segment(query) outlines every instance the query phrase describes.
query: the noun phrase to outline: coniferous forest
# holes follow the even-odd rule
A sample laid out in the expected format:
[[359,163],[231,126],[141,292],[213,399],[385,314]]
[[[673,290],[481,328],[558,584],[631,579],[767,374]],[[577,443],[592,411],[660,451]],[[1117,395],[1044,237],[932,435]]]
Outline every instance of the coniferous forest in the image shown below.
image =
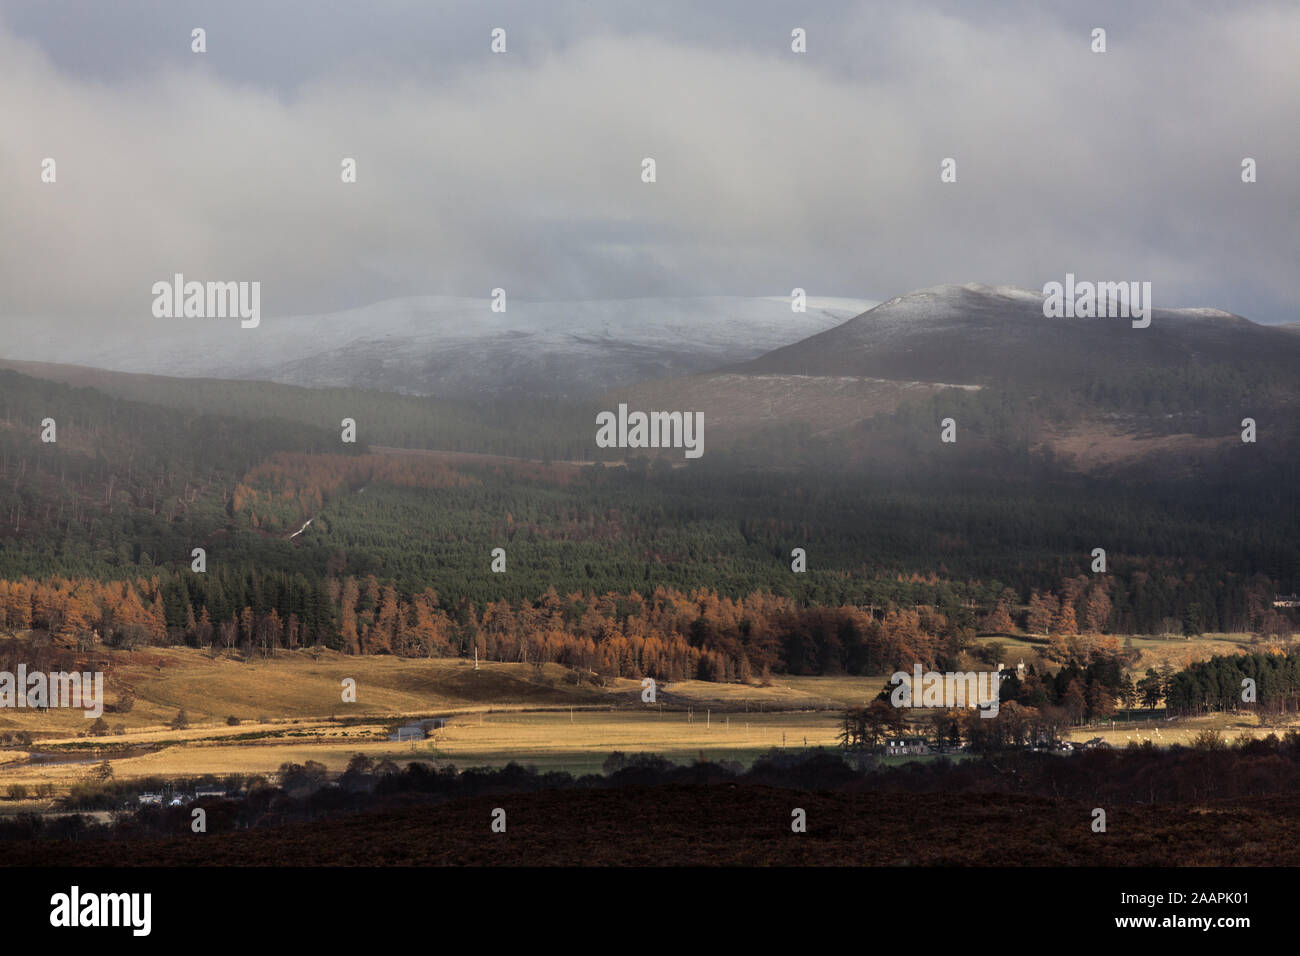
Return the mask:
[[[977,440],[945,462],[909,446],[910,436],[939,409],[929,399],[874,418],[863,428],[886,437],[874,461],[825,463],[777,454],[762,436],[679,467],[666,458],[632,457],[619,467],[529,457],[536,436],[565,431],[552,408],[498,408],[499,428],[461,457],[396,452],[390,447],[345,443],[330,428],[266,415],[243,417],[176,402],[170,382],[149,403],[147,382],[130,399],[0,371],[0,625],[127,645],[175,643],[262,651],[320,645],[352,653],[554,661],[612,676],[746,680],[768,674],[875,674],[920,660],[937,667],[970,647],[977,634],[1026,632],[1062,660],[1115,652],[1114,634],[1289,633],[1292,621],[1273,599],[1300,587],[1300,537],[1284,447],[1232,472],[1207,464],[1200,472],[1136,481],[1125,475],[1079,474],[1014,437],[1038,408],[1017,415],[1003,399],[963,397],[962,415]],[[208,383],[199,391],[212,397],[276,386]],[[407,405],[436,420],[439,404],[409,400]],[[535,436],[517,446],[499,443],[511,431]],[[1095,572],[1095,548],[1106,550],[1106,571]],[[57,429],[54,442],[41,440],[49,419]]]

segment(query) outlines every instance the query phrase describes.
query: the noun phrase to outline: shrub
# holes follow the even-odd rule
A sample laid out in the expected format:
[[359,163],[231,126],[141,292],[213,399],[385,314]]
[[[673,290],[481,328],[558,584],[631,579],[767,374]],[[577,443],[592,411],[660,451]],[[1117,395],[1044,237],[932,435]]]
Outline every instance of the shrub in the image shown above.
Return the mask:
[[1192,743],[1192,747],[1198,750],[1213,751],[1220,751],[1228,749],[1228,743],[1218,730],[1206,729],[1197,734]]

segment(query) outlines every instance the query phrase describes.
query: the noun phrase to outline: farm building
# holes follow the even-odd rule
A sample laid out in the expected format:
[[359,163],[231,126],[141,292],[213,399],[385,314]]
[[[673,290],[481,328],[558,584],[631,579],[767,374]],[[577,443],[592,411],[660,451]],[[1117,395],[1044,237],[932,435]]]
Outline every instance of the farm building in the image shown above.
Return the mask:
[[908,738],[887,739],[884,752],[886,756],[923,755],[929,753],[929,748],[925,739],[920,737],[906,737]]
[[389,735],[389,740],[400,741],[424,740],[435,731],[445,727],[448,718],[442,717],[430,718],[400,726],[394,733]]

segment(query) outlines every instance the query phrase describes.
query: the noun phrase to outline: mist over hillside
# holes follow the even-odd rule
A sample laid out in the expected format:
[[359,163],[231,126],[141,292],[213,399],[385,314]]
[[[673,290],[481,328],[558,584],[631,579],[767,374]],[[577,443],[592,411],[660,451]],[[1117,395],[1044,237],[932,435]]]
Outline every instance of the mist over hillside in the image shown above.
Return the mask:
[[1044,295],[1030,290],[974,284],[930,287],[893,298],[839,325],[749,361],[702,373],[612,389],[606,399],[648,408],[685,406],[704,410],[713,446],[763,448],[768,459],[789,460],[797,447],[821,442],[816,458],[824,464],[879,468],[887,461],[909,470],[935,456],[939,422],[952,417],[962,435],[946,458],[983,449],[990,465],[1012,468],[1011,448],[1068,460],[1084,470],[1138,467],[1170,473],[1199,473],[1217,458],[1216,468],[1232,469],[1244,419],[1251,418],[1268,431],[1259,453],[1284,461],[1297,438],[1293,410],[1300,401],[1300,338],[1285,327],[1263,325],[1214,308],[1151,309],[1148,327],[1134,327],[1131,318],[1050,318],[1044,315]]
[[238,320],[182,318],[157,319],[156,331],[147,338],[54,337],[39,322],[17,329],[3,348],[3,358],[84,365],[118,371],[189,377],[258,380],[313,387],[357,387],[447,398],[489,398],[519,396],[575,397],[629,382],[693,373],[748,359],[832,327],[872,306],[869,300],[811,297],[806,312],[793,312],[788,297],[647,298],[599,301],[535,302],[507,299],[505,312],[492,312],[491,300],[430,296],[393,299],[356,309],[325,314],[262,318],[257,328],[241,328]]

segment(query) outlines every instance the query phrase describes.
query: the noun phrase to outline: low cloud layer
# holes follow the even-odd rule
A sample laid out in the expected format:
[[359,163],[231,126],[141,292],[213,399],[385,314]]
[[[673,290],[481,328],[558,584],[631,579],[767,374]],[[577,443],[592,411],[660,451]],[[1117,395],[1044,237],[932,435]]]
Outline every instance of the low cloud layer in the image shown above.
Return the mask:
[[[408,3],[378,4],[303,26],[282,15],[264,22],[239,3],[224,12],[179,8],[144,19],[55,18],[0,6],[0,322],[37,319],[107,334],[148,334],[152,283],[171,276],[260,281],[265,315],[329,311],[402,295],[482,295],[499,286],[525,300],[733,294],[781,295],[800,285],[813,294],[884,298],[936,283],[976,281],[1036,288],[1071,271],[1082,278],[1152,281],[1156,306],[1216,306],[1270,322],[1300,319],[1298,141],[1300,9],[1295,3],[1105,7],[1084,18],[1066,6],[832,5],[810,17],[791,4],[698,13],[688,3],[664,5],[653,17],[602,4],[561,4],[548,16],[528,5],[412,12]],[[208,29],[208,53],[189,53],[189,27]],[[490,54],[488,31],[506,27],[509,53]],[[1107,28],[1109,52],[1089,52],[1091,27]],[[808,53],[791,53],[789,30],[808,29]],[[359,183],[340,183],[342,158],[356,158]],[[939,183],[942,158],[957,159],[957,183]],[[1257,159],[1259,182],[1241,183],[1240,161]],[[42,158],[57,160],[57,184],[40,182]],[[641,183],[641,160],[656,158],[658,182]],[[412,17],[430,38],[423,61]]]

